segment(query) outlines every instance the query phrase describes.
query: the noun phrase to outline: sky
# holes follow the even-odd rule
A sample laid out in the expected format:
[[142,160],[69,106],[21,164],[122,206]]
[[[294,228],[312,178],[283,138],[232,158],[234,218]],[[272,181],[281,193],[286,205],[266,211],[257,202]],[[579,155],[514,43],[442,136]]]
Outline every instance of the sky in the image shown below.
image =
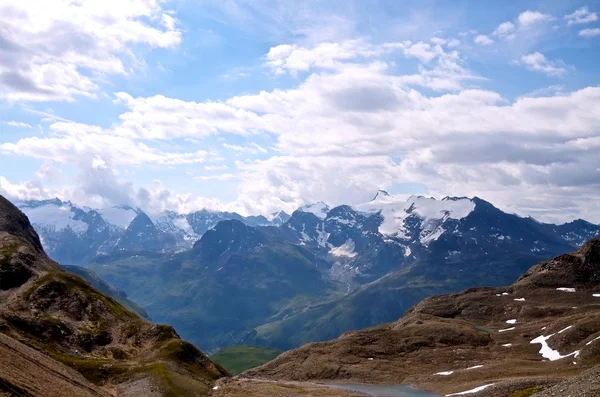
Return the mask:
[[151,212],[173,210],[185,213],[203,208],[238,211],[243,214],[268,214],[281,210],[292,211],[304,204],[322,201],[332,205],[368,202],[379,188],[400,195],[480,197],[507,211],[549,222],[563,222],[581,218],[600,224],[600,1],[347,0],[343,1],[225,0],[0,0],[0,193],[14,200],[57,198],[96,208],[127,203]]

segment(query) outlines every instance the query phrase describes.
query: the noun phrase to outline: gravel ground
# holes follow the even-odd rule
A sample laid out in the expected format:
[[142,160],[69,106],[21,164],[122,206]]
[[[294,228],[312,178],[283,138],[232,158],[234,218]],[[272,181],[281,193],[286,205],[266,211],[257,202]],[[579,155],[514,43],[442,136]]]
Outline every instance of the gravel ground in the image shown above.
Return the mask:
[[469,394],[470,397],[508,397],[517,392],[533,387],[539,387],[544,389],[550,387],[551,387],[561,381],[561,379],[545,378],[531,378],[527,379],[518,379],[500,382],[478,393]]
[[135,380],[117,385],[118,397],[136,397],[140,396],[149,397],[161,397],[162,395],[156,386],[147,378]]
[[600,397],[600,366],[598,366],[590,370],[589,370],[574,378],[560,383],[542,392],[534,395],[537,397]]

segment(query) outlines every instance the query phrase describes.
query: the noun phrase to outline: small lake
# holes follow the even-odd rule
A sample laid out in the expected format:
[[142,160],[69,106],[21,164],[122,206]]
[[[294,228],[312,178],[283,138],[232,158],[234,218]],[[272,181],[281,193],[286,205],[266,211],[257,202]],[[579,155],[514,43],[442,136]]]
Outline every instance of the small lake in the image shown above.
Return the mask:
[[360,392],[371,396],[384,397],[441,397],[440,395],[408,386],[401,385],[393,386],[380,385],[358,384],[349,384],[337,383],[326,385],[334,388],[338,388],[346,390]]

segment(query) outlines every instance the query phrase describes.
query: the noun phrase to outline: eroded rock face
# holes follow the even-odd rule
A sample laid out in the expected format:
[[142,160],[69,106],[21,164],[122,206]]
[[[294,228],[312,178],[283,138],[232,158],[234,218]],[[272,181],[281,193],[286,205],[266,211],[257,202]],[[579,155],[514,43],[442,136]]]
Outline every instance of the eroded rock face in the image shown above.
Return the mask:
[[33,276],[33,272],[28,268],[19,263],[11,263],[9,259],[3,256],[0,256],[0,290],[7,290],[19,287],[24,284]]

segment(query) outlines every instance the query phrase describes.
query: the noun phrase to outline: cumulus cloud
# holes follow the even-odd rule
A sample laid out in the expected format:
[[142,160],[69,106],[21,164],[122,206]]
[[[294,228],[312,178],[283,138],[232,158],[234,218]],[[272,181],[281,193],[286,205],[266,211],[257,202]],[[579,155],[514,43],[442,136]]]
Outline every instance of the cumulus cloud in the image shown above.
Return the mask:
[[543,13],[536,11],[526,10],[528,11],[523,12],[518,16],[517,20],[520,26],[527,27],[535,25],[541,23],[550,21],[554,19],[553,15]]
[[88,164],[97,166],[107,163],[115,166],[120,165],[139,165],[146,164],[173,165],[192,164],[205,162],[208,154],[204,151],[188,152],[166,152],[159,149],[153,148],[142,142],[122,136],[113,134],[99,127],[70,122],[56,122],[49,127],[53,135],[46,137],[40,137],[34,136],[21,139],[15,143],[6,143],[0,144],[0,153],[25,156],[67,164]]
[[453,39],[451,39],[447,44],[448,47],[451,48],[457,47],[461,45],[461,41],[455,38]]
[[251,142],[248,146],[244,146],[228,144],[227,143],[223,144],[223,147],[237,152],[249,154],[256,154],[261,153],[265,154],[268,153],[268,150],[261,146],[253,142]]
[[509,35],[514,32],[515,28],[515,26],[512,22],[508,21],[507,22],[501,23],[493,32],[493,36],[505,37]]
[[41,182],[34,180],[25,182],[20,184],[18,183],[12,183],[2,176],[0,176],[0,194],[1,194],[12,200],[18,201],[31,200],[43,200],[59,196],[60,192],[51,191],[44,188]]
[[584,24],[597,21],[599,16],[594,12],[590,12],[587,6],[578,9],[572,13],[564,16],[564,18],[567,22],[568,26],[576,24]]
[[102,76],[109,74],[129,74],[138,62],[134,50],[137,45],[166,48],[179,45],[182,33],[176,28],[176,19],[161,8],[161,0],[91,0],[84,3],[74,0],[51,2],[43,0],[20,1],[16,0],[5,0],[0,5],[0,24],[3,28],[0,49],[0,97],[12,101],[71,101],[78,96],[93,97],[97,95]]
[[572,66],[567,66],[562,60],[558,60],[552,61],[548,59],[541,53],[535,52],[522,56],[520,60],[521,64],[531,71],[541,72],[546,74],[550,76],[560,77],[565,75]]
[[225,173],[223,174],[207,175],[194,177],[195,180],[205,181],[208,180],[227,181],[237,179],[240,177],[237,174]]
[[[600,159],[597,155],[600,96],[600,87],[589,87],[556,95],[546,92],[510,101],[493,91],[474,86],[482,78],[472,75],[460,53],[435,44],[410,42],[375,44],[363,40],[335,47],[361,54],[328,56],[318,46],[296,46],[279,57],[281,63],[275,67],[289,74],[296,69],[299,82],[286,89],[272,89],[218,101],[196,102],[158,96],[136,98],[122,92],[115,96],[126,109],[109,129],[55,120],[48,137],[29,137],[0,147],[4,153],[24,155],[76,165],[81,172],[71,196],[100,203],[126,200],[145,209],[187,211],[205,207],[266,214],[282,209],[290,211],[307,202],[323,200],[333,205],[356,203],[370,199],[377,189],[404,183],[426,183],[429,195],[478,195],[507,210],[548,220],[579,216],[600,220],[600,213],[589,206],[600,190]],[[199,163],[210,160],[211,152],[187,153],[157,150],[154,144],[181,138],[199,142],[216,133],[226,140],[220,144],[230,151],[259,150],[255,145],[227,141],[228,134],[242,135],[249,140],[259,132],[275,155],[235,162],[231,172],[199,176],[199,180],[239,180],[237,201],[229,203],[174,193],[161,186],[137,187],[117,173],[119,166],[153,164],[174,165]],[[545,73],[559,73],[550,68],[568,68],[535,53],[519,63]],[[417,63],[414,74],[400,74],[386,57],[394,50]],[[295,52],[301,54],[309,68],[287,60]],[[2,181],[14,191],[23,191]]]
[[585,29],[581,30],[578,34],[583,37],[587,38],[591,38],[600,35],[600,28],[593,28],[591,29]]
[[475,37],[474,42],[477,44],[486,46],[494,43],[495,42],[486,35],[479,35]]

